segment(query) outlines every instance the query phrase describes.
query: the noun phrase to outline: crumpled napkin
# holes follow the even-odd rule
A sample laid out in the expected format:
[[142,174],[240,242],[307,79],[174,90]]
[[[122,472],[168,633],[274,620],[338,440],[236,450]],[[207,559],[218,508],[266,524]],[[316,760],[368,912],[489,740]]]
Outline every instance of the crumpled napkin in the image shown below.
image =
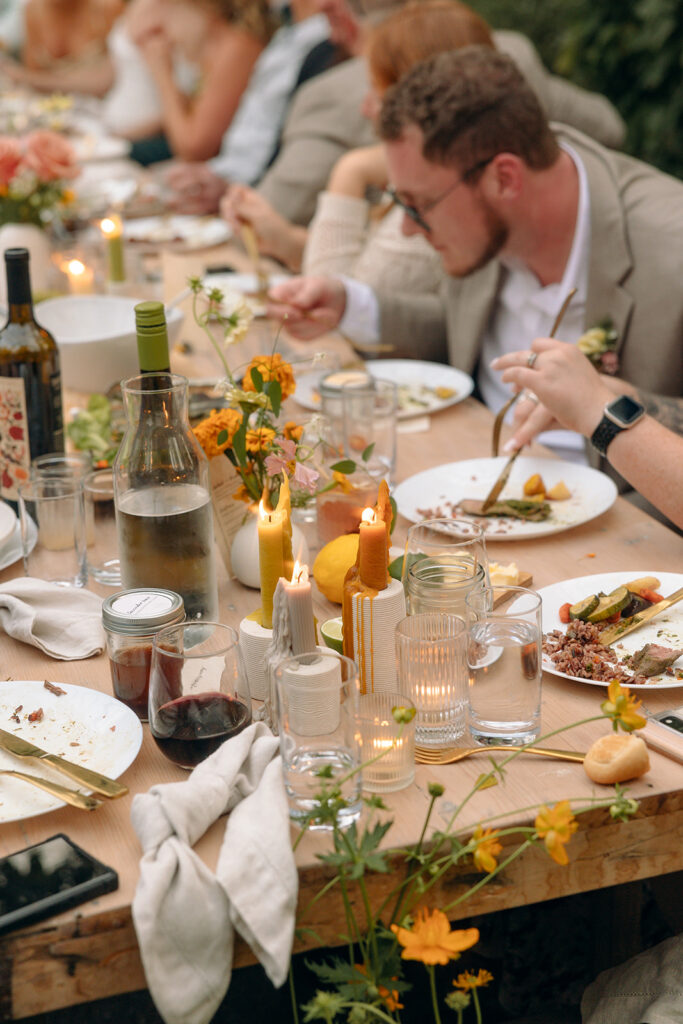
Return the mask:
[[32,577],[18,577],[0,586],[0,627],[8,634],[16,639],[39,648],[46,654],[59,660],[74,660],[83,659],[102,653],[105,641],[101,618],[102,598],[87,590],[72,587],[68,588]]
[[683,935],[678,935],[601,974],[585,991],[581,1003],[582,1021],[586,1024],[672,1024],[683,1021],[683,976],[681,970],[683,959]]
[[[135,796],[132,807],[132,822],[144,850],[132,912],[148,987],[165,1024],[208,1024],[228,989],[231,978],[235,929],[247,941],[276,988],[287,978],[293,940],[298,877],[291,846],[287,798],[284,790],[277,738],[259,721],[231,739],[197,767],[184,782],[153,786],[148,793]],[[207,829],[223,813],[230,811],[215,875],[190,848]]]

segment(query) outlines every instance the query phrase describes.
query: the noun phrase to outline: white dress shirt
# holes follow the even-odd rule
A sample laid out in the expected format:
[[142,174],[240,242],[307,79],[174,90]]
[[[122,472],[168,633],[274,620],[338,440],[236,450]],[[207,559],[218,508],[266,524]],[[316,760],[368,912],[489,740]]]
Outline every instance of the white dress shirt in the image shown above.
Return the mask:
[[[573,288],[578,289],[564,316],[559,333],[561,339],[575,344],[584,331],[590,237],[590,196],[585,168],[579,156],[569,145],[562,143],[562,147],[575,163],[579,180],[579,193],[577,215],[572,246],[561,282],[542,287],[534,274],[524,266],[504,260],[504,278],[491,316],[483,335],[477,374],[477,384],[487,406],[495,413],[511,395],[510,389],[500,381],[500,374],[490,369],[490,361],[505,353],[528,348],[535,337],[547,336],[567,293]],[[367,346],[379,343],[379,308],[375,295],[368,286],[348,278],[343,278],[347,293],[346,310],[338,329],[355,343]],[[538,438],[569,461],[585,462],[582,437],[574,432],[559,430],[544,433]]]

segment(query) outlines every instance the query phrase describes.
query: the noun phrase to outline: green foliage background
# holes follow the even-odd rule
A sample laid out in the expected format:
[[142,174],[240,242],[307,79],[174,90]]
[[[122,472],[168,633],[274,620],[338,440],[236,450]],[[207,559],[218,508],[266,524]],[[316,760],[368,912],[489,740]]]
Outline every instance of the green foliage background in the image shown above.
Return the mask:
[[603,93],[614,103],[628,125],[625,150],[679,177],[683,177],[683,0],[470,0],[471,5],[495,28],[514,29],[532,38],[547,67],[589,89]]

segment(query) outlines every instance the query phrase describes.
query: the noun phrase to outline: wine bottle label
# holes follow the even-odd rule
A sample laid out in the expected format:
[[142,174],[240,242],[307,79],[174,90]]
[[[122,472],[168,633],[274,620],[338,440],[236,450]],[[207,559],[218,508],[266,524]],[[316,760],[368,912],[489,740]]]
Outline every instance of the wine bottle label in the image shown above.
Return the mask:
[[5,500],[16,501],[18,497],[17,486],[29,479],[31,458],[24,379],[0,377],[0,494]]

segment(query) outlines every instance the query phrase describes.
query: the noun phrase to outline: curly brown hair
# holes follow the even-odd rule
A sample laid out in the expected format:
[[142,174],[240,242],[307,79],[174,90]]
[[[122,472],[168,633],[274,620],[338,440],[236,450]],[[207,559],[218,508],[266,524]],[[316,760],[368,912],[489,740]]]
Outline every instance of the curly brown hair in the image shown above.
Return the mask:
[[383,90],[396,83],[419,62],[438,53],[477,44],[493,47],[494,43],[487,23],[475,12],[458,0],[412,0],[370,31],[365,48],[365,54],[374,84]]
[[422,156],[434,163],[468,169],[468,177],[474,182],[486,163],[500,152],[517,154],[531,169],[540,170],[550,167],[559,157],[558,145],[536,96],[513,61],[508,57],[486,46],[478,45],[439,54],[418,64],[386,93],[380,117],[379,131],[381,138],[388,141],[400,139],[408,125],[416,125],[423,134]]

